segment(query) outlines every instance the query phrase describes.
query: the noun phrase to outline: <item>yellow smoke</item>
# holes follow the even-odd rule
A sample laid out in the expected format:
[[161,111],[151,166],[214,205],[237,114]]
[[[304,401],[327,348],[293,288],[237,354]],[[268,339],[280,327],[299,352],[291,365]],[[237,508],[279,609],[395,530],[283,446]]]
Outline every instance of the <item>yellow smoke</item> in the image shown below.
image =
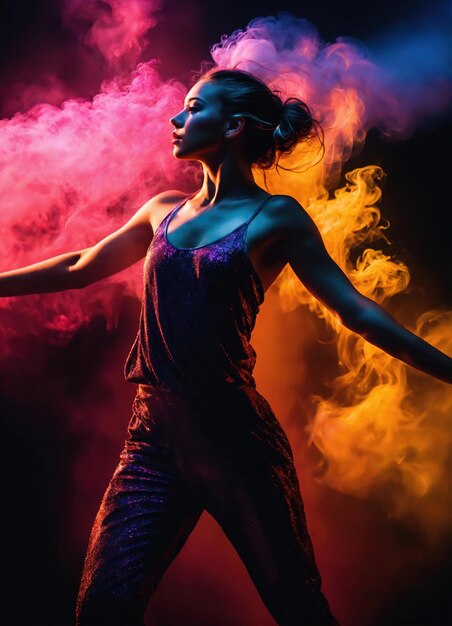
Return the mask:
[[[337,351],[342,373],[328,383],[332,390],[330,398],[313,397],[317,410],[307,427],[309,442],[317,447],[323,457],[318,469],[317,481],[344,493],[365,497],[377,494],[389,509],[391,515],[405,516],[414,512],[430,526],[439,529],[451,519],[444,502],[448,487],[452,428],[450,422],[452,394],[449,386],[410,368],[341,325],[340,321],[306,290],[288,264],[275,283],[283,311],[290,311],[304,303],[337,333]],[[340,160],[334,152],[337,142],[326,139],[326,157],[312,168],[306,168],[314,159],[316,151],[314,144],[304,144],[281,163],[284,167],[301,169],[306,166],[304,174],[272,170],[266,174],[265,182],[259,171],[255,172],[256,182],[271,192],[288,194],[296,198],[316,222],[329,253],[361,293],[384,306],[391,297],[406,290],[410,281],[409,269],[402,261],[384,254],[374,243],[387,238],[385,232],[390,224],[383,223],[377,204],[383,195],[378,183],[385,174],[379,166],[370,165],[345,173],[346,185],[335,190],[333,197],[327,192],[325,180],[337,180],[339,171],[335,166]],[[422,313],[411,330],[446,353],[452,354],[452,312],[433,310]],[[346,112],[352,104],[341,95],[335,105],[344,102]],[[350,260],[358,246],[361,252],[355,261]],[[356,128],[350,132],[356,136]]]

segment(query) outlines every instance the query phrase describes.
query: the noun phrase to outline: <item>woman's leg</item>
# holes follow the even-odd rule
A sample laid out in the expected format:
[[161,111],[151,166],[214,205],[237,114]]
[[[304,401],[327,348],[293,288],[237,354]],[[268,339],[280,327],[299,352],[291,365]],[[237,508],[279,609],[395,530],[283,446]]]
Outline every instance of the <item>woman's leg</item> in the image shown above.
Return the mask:
[[181,549],[198,520],[203,509],[195,495],[188,487],[176,466],[157,424],[147,417],[143,422],[143,403],[136,399],[132,418],[129,424],[129,435],[119,463],[104,495],[91,532],[77,601],[76,626],[128,626],[143,625],[146,606],[162,575]]
[[312,542],[309,536],[299,482],[289,441],[266,400],[254,390],[248,390],[248,396],[254,413],[251,417],[242,400],[236,401],[236,412],[230,407],[231,415],[237,414],[241,418],[236,422],[254,422],[250,437],[243,436],[238,427],[236,431],[236,441],[242,438],[244,443],[235,458],[233,468],[223,468],[224,483],[211,484],[209,497],[206,501],[206,510],[216,519],[242,559],[264,603],[280,626],[338,626],[338,622],[331,612],[328,602],[321,589],[321,577],[316,564]]
[[297,479],[293,472],[274,468],[273,477],[255,476],[253,480],[244,479],[225,506],[206,508],[219,524],[243,561],[264,603],[277,622],[279,626],[337,626],[338,622],[331,612],[328,602],[321,589],[321,577],[317,568],[311,540],[308,533],[303,505]]

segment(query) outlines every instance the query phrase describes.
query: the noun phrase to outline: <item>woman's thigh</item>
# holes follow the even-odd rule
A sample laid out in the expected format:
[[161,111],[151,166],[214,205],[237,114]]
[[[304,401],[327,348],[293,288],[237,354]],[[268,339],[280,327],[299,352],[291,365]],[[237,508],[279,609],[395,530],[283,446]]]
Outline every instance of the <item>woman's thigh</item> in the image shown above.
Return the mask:
[[[248,394],[255,415],[247,418],[253,425],[250,438],[245,439],[238,456],[243,458],[230,459],[231,467],[223,467],[221,474],[229,479],[228,485],[210,483],[209,497],[206,501],[206,509],[218,522],[243,561],[264,603],[280,625],[308,626],[333,625],[338,623],[331,613],[328,602],[321,589],[322,581],[316,562],[312,543],[308,530],[304,507],[291,447],[287,437],[267,401],[255,390],[250,390]],[[244,436],[238,430],[237,437]]]
[[321,589],[322,581],[316,563],[312,543],[308,531],[303,503],[295,470],[273,467],[271,472],[254,473],[240,482],[226,502],[213,503],[207,509],[220,525],[246,567],[264,603],[280,626],[331,626],[339,624],[331,613],[328,602]]
[[129,424],[129,435],[118,465],[106,490],[95,519],[90,535],[77,602],[77,626],[88,625],[118,624],[142,625],[147,604],[162,575],[181,549],[197,522],[203,510],[200,502],[178,471],[169,449],[162,440],[152,436],[149,423],[143,423],[136,411]]

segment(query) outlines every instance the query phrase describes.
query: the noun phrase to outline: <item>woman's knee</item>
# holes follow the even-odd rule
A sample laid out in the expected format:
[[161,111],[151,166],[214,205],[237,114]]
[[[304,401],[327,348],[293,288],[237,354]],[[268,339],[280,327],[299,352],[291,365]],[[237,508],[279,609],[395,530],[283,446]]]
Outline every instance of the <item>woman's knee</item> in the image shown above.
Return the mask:
[[332,612],[328,601],[318,585],[310,585],[304,580],[297,585],[293,581],[281,580],[279,584],[257,588],[260,596],[279,626],[340,626]]
[[144,617],[147,601],[142,595],[131,595],[130,590],[125,590],[101,587],[92,585],[84,590],[79,592],[76,608],[76,626],[144,626]]

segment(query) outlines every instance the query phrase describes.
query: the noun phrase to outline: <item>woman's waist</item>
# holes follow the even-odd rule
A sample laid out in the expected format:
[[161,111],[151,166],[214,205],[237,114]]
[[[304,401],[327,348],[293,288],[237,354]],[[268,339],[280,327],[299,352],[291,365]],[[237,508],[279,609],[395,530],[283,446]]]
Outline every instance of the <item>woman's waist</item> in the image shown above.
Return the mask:
[[176,350],[165,349],[155,344],[144,344],[138,341],[130,353],[125,363],[124,372],[126,380],[140,384],[164,388],[214,387],[226,385],[235,385],[239,386],[248,385],[255,386],[253,374],[256,358],[254,350],[247,351],[234,358],[223,350],[209,351],[192,351],[187,348]]

